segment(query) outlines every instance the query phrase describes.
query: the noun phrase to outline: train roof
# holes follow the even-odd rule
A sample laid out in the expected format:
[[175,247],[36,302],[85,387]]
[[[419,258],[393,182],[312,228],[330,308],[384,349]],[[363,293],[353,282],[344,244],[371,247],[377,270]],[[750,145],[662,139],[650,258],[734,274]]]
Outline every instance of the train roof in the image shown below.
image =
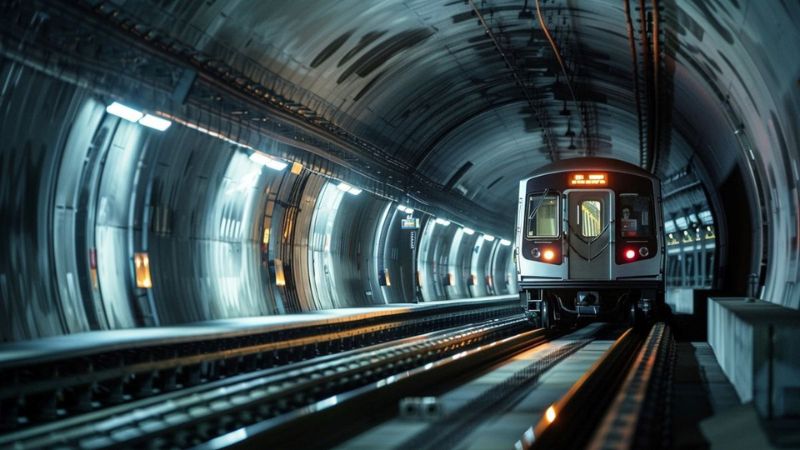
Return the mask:
[[653,179],[658,179],[653,174],[633,164],[621,160],[608,158],[594,157],[579,157],[567,159],[557,161],[538,168],[531,174],[529,178],[535,177],[548,174],[582,170],[608,171],[630,173]]

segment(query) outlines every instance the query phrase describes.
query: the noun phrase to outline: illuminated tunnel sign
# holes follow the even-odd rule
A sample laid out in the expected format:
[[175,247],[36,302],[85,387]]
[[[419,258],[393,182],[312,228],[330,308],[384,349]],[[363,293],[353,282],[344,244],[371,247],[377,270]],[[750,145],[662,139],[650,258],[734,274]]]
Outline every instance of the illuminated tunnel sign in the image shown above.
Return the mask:
[[608,184],[608,180],[607,173],[571,173],[569,179],[569,186],[605,186]]
[[404,230],[415,230],[419,229],[419,219],[417,218],[403,218],[405,219],[401,219],[401,229]]

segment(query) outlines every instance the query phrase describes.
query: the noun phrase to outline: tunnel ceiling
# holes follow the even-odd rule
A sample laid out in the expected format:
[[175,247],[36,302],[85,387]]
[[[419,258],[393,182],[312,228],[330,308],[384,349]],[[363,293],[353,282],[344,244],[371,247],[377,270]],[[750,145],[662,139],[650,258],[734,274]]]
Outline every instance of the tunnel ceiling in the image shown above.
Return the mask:
[[[784,0],[769,3],[752,0],[591,0],[542,0],[540,15],[535,0],[445,1],[371,1],[367,0],[278,2],[189,0],[79,1],[72,4],[44,0],[48,13],[14,19],[20,39],[5,44],[5,54],[53,75],[95,73],[93,80],[76,80],[116,99],[140,93],[132,79],[145,77],[157,86],[146,93],[162,111],[200,123],[235,129],[230,134],[262,133],[249,124],[270,123],[267,135],[282,138],[281,157],[294,158],[287,145],[330,162],[316,172],[348,180],[349,172],[335,172],[342,166],[373,184],[362,186],[394,201],[428,190],[425,200],[464,217],[487,221],[488,231],[512,229],[518,180],[550,161],[587,155],[614,157],[650,168],[669,184],[692,172],[690,183],[666,187],[679,215],[696,208],[697,192],[685,190],[702,182],[720,222],[739,213],[738,204],[746,197],[751,224],[736,237],[753,241],[753,266],[765,266],[767,246],[781,254],[798,243],[797,136],[800,60],[788,57],[800,50],[800,9]],[[48,35],[62,15],[74,24],[104,30],[95,34],[64,28]],[[198,72],[196,81],[183,82],[192,69]],[[658,57],[655,63],[644,57],[653,48]],[[192,88],[183,97],[178,94],[184,84]],[[39,38],[46,41],[42,49],[33,48]],[[27,46],[25,55],[14,51]]]
[[[557,159],[589,155],[614,157],[639,164],[641,160],[637,123],[633,68],[622,2],[542,2],[542,15],[559,48],[571,81],[568,85],[537,19],[535,2],[516,1],[466,2],[398,2],[358,1],[332,2],[126,2],[122,9],[148,24],[170,30],[176,37],[203,49],[210,42],[218,42],[261,64],[294,88],[293,98],[358,136],[382,148],[414,170],[511,218],[517,182],[537,167]],[[658,167],[664,174],[687,162],[691,150],[680,149]],[[636,8],[630,12],[638,25]]]
[[[268,88],[273,102],[328,134],[355,144],[358,152],[370,154],[358,171],[413,196],[426,188],[446,195],[427,195],[427,202],[453,206],[453,212],[479,217],[493,216],[489,229],[513,223],[516,183],[536,168],[553,160],[582,156],[608,156],[639,164],[667,178],[691,164],[701,166],[708,189],[714,189],[744,152],[730,150],[743,147],[732,132],[750,119],[758,118],[762,129],[752,131],[754,140],[770,120],[783,130],[779,118],[756,105],[756,99],[775,95],[759,88],[767,81],[782,81],[782,75],[768,70],[778,55],[762,51],[759,39],[777,16],[796,13],[781,2],[781,10],[751,10],[742,2],[616,1],[533,0],[449,1],[228,2],[147,0],[108,2],[92,0],[78,3],[99,14],[98,23],[111,23],[144,42],[155,42],[202,60],[213,78],[229,78],[229,85],[256,83],[255,92]],[[353,156],[318,145],[291,129],[283,129],[294,145],[324,156],[338,166],[352,166]],[[644,53],[653,46],[652,32],[658,31],[658,72],[654,72]],[[217,92],[203,92],[196,82],[189,95],[217,99]]]
[[[0,0],[0,172],[0,235],[0,292],[3,323],[0,341],[98,329],[114,329],[371,304],[439,299],[518,292],[512,255],[518,255],[523,234],[514,232],[518,181],[551,161],[584,156],[613,157],[644,167],[661,177],[668,282],[713,289],[713,295],[756,297],[800,309],[800,135],[800,4],[786,0],[541,0],[541,14],[536,0],[279,1],[149,0]],[[116,101],[170,122],[168,130],[152,130],[141,120],[117,116],[111,107]],[[254,151],[265,152],[284,168],[258,163]],[[407,232],[408,214],[419,219],[420,234]],[[340,181],[363,188],[364,196],[348,190]],[[396,207],[406,201],[415,213]]]
[[[711,177],[723,178],[733,159],[728,148],[736,144],[723,114],[718,99],[738,81],[745,90],[749,77],[731,63],[743,55],[731,50],[733,32],[745,28],[743,4],[660,1],[661,65],[658,96],[661,126],[690,137],[712,129],[709,137],[673,140],[669,131],[657,138],[662,150],[652,155],[642,154],[647,147],[638,133],[635,73],[639,73],[639,101],[645,103],[646,87],[641,45],[639,2],[630,2],[630,16],[638,65],[634,67],[623,1],[542,1],[542,17],[563,58],[566,78],[537,18],[535,1],[350,1],[330,2],[279,2],[133,1],[120,4],[127,13],[225,61],[235,58],[218,50],[223,47],[268,69],[291,98],[405,163],[408,171],[419,173],[503,215],[510,223],[517,181],[537,167],[556,159],[588,155],[613,157],[644,165],[647,157],[656,160],[655,171],[665,177],[680,170],[698,150],[704,156],[693,161],[711,166]],[[657,119],[641,104],[643,126]],[[644,2],[648,24],[653,14],[651,2]]]

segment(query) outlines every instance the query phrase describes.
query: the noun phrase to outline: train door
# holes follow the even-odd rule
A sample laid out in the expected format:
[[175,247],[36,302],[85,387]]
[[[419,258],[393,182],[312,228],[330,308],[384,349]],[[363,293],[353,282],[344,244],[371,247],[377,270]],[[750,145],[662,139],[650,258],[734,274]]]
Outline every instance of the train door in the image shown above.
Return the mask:
[[613,228],[610,224],[613,212],[613,192],[606,190],[589,189],[585,190],[570,190],[566,192],[567,198],[566,202],[568,226],[567,232],[569,275],[570,279],[610,280],[613,256]]

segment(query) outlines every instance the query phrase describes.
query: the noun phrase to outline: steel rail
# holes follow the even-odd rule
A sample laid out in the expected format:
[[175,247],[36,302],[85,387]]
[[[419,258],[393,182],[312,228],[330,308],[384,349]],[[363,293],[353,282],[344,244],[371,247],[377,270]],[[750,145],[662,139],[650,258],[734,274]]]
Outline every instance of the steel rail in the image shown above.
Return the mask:
[[256,372],[216,383],[212,386],[200,386],[190,391],[173,393],[122,407],[110,413],[95,415],[81,423],[57,429],[52,426],[4,437],[0,445],[14,443],[15,448],[46,448],[56,446],[86,446],[99,448],[119,445],[138,446],[146,442],[152,447],[183,447],[208,440],[232,426],[237,428],[265,420],[279,420],[289,413],[387,376],[392,376],[447,357],[457,358],[470,347],[483,345],[518,333],[528,326],[524,317],[514,317],[408,338],[399,342],[387,343],[321,359],[307,361],[277,369]]
[[525,432],[517,444],[517,448],[526,449],[547,449],[551,448],[568,449],[583,448],[596,424],[601,418],[608,403],[612,400],[614,395],[642,342],[641,334],[631,328],[621,335],[604,354],[570,389],[559,401],[549,407],[546,413],[535,425]]
[[609,449],[650,448],[667,447],[666,443],[655,430],[661,428],[659,424],[662,418],[658,411],[648,410],[648,405],[652,405],[657,398],[664,397],[658,388],[663,380],[668,386],[672,381],[664,374],[669,371],[669,357],[674,351],[674,342],[668,327],[662,323],[658,323],[651,330],[646,341],[637,356],[613,402],[587,448],[592,450]]
[[[40,361],[25,358],[5,362],[0,370],[0,376],[7,381],[0,389],[0,405],[7,430],[13,430],[75,415],[152,395],[183,388],[237,373],[276,366],[321,355],[330,354],[403,337],[494,318],[514,315],[519,312],[518,301],[508,300],[485,306],[467,304],[377,316],[359,320],[335,321],[275,330],[257,328],[248,332],[233,332],[219,336],[180,337],[172,340],[160,339],[153,342],[134,341],[129,343],[62,355],[48,355]],[[25,417],[25,422],[18,422],[17,417]]]
[[456,448],[464,439],[470,431],[476,429],[480,423],[488,421],[487,416],[492,416],[504,410],[518,398],[523,395],[538,381],[540,376],[584,347],[595,339],[591,337],[568,341],[565,345],[548,351],[539,358],[514,373],[505,381],[494,386],[476,398],[438,420],[422,431],[408,439],[399,446],[397,450],[414,450]]
[[[261,422],[254,425],[233,431],[196,447],[203,450],[213,450],[221,448],[253,448],[322,447],[350,436],[356,430],[361,429],[378,419],[387,418],[394,411],[399,399],[436,384],[451,382],[467,373],[539,344],[548,340],[544,329],[531,330],[484,342],[469,348],[461,348],[459,352],[393,375],[381,378],[374,382],[343,394],[323,399],[310,408],[298,410],[287,416]],[[349,424],[342,421],[343,417],[351,418],[348,422],[359,422]],[[307,430],[315,430],[312,435]]]

